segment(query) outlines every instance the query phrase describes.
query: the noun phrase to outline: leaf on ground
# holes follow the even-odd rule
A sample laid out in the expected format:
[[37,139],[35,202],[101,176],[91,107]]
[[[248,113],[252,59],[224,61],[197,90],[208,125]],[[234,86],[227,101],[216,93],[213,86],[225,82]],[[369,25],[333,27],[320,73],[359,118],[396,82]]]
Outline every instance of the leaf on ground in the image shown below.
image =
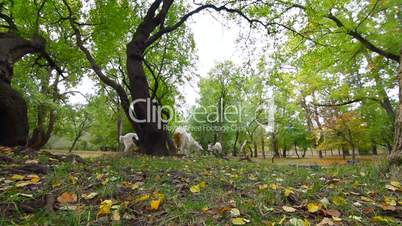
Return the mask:
[[346,201],[343,197],[339,196],[335,196],[332,198],[332,202],[336,205],[338,206],[342,206],[346,204]]
[[111,213],[112,201],[113,200],[105,200],[101,202],[98,213],[97,212],[97,217],[107,215]]
[[268,184],[262,184],[258,186],[259,191],[260,190],[264,190],[268,188]]
[[284,194],[286,198],[287,197],[292,194],[294,194],[293,188],[287,188],[284,190]]
[[332,219],[337,222],[343,221],[342,220],[342,218],[338,217],[332,216]]
[[385,188],[394,192],[398,190],[398,188],[393,186],[389,184],[387,184],[386,183]]
[[31,182],[35,184],[40,182],[40,180],[41,180],[39,176],[35,174],[30,174],[32,175],[29,175],[25,178],[30,179]]
[[389,224],[395,224],[396,222],[393,218],[389,217],[381,216],[374,216],[372,219],[372,221],[376,223]]
[[114,210],[112,214],[112,220],[115,221],[120,221],[121,217],[120,216],[119,210]]
[[320,202],[325,208],[330,205],[330,203],[328,199],[328,198],[325,197],[321,199]]
[[332,226],[336,224],[329,218],[324,218],[316,225],[319,226]]
[[57,196],[57,201],[62,204],[69,203],[75,203],[77,200],[77,195],[73,193],[67,192],[62,193],[58,198]]
[[199,184],[191,186],[190,189],[191,192],[194,193],[199,193],[202,189],[206,187],[206,183],[205,181],[201,181]]
[[19,193],[16,194],[19,196],[20,196],[28,198],[33,198],[33,194]]
[[244,218],[240,217],[235,217],[237,218],[232,218],[231,222],[232,222],[233,225],[245,225],[245,224],[250,222],[250,221]]
[[16,183],[16,187],[18,188],[27,186],[33,184],[31,181],[19,181]]
[[236,208],[232,208],[230,211],[231,218],[232,217],[236,217],[240,216],[240,210]]
[[69,210],[74,211],[78,209],[79,207],[78,205],[66,204],[63,205],[58,208],[60,210]]
[[396,207],[394,206],[383,204],[381,204],[380,207],[385,211],[396,211]]
[[142,194],[144,195],[140,195],[136,200],[137,201],[145,201],[149,199],[150,198],[150,194]]
[[291,212],[289,213],[294,212],[297,210],[295,208],[288,206],[282,206],[282,209],[287,212]]
[[200,189],[202,189],[206,187],[206,182],[205,181],[201,181],[199,184]]
[[26,177],[24,175],[16,174],[14,174],[11,178],[11,180],[15,181],[19,181],[24,179]]
[[402,187],[401,188],[401,183],[398,181],[391,181],[390,184],[395,187],[401,189]]
[[277,190],[279,187],[279,185],[275,184],[270,184],[270,188],[273,190]]
[[360,222],[362,221],[362,217],[353,215],[350,215],[349,218],[350,219]]
[[360,197],[362,201],[369,202],[375,202],[373,200],[368,197],[364,196],[362,196]]
[[114,210],[112,214],[112,220],[115,221],[120,221],[121,217],[120,216],[120,212],[118,210]]
[[302,220],[303,219],[295,218],[296,217],[292,218],[289,221],[290,225],[295,226],[310,226],[310,222],[306,219]]
[[150,204],[151,211],[152,210],[158,210],[160,205],[161,201],[160,199],[155,199],[157,200],[152,200]]
[[320,210],[321,206],[319,204],[315,203],[308,203],[307,206],[308,212],[313,213],[318,212],[316,211]]
[[200,186],[197,184],[198,185],[194,185],[190,187],[190,191],[193,193],[199,193],[201,190]]
[[25,164],[37,164],[40,162],[37,160],[27,160],[26,159]]
[[328,209],[326,210],[322,210],[322,213],[326,216],[337,217],[338,219],[341,215],[341,212],[335,209]]
[[385,198],[384,196],[384,203],[387,205],[392,206],[396,206],[397,204],[396,200],[392,197],[390,197],[386,196]]
[[70,174],[68,177],[68,182],[71,184],[75,185],[77,183],[78,179],[78,178]]
[[52,188],[55,188],[61,186],[61,181],[56,179],[57,180],[53,180],[51,184]]
[[90,192],[92,193],[87,193],[82,195],[82,196],[85,200],[89,200],[92,199],[98,195],[98,193],[96,192]]

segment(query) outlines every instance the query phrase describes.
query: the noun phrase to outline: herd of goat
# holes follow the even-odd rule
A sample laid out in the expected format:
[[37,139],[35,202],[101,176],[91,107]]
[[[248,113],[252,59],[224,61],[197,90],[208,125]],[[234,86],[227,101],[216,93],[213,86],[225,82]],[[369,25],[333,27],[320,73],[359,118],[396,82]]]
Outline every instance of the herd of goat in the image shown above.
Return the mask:
[[[173,134],[173,141],[179,154],[188,155],[192,154],[193,151],[197,151],[199,152],[204,151],[203,147],[183,128],[177,128]],[[139,136],[135,133],[128,133],[123,136],[120,136],[119,139],[120,143],[124,145],[124,152],[131,150],[137,150],[139,146],[138,147]],[[222,155],[222,146],[220,142],[216,142],[215,144],[208,144],[208,152],[209,152],[215,155]]]

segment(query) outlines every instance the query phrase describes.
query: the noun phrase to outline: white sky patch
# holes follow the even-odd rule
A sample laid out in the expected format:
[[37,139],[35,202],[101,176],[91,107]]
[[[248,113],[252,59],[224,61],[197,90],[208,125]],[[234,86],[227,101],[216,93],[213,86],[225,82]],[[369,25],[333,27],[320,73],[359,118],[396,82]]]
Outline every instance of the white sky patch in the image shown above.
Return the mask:
[[[237,48],[236,40],[240,32],[239,26],[230,25],[230,27],[221,23],[222,19],[216,12],[212,13],[204,12],[193,16],[187,23],[193,33],[196,46],[196,52],[198,59],[196,66],[196,71],[199,76],[203,77],[207,76],[208,72],[217,64],[226,60],[231,60],[236,63],[241,62],[241,55]],[[199,97],[199,88],[198,86],[199,78],[195,78],[194,80],[186,84],[180,88],[180,91],[184,97],[185,102],[181,109],[184,114],[189,113],[191,107],[195,105],[197,100]]]
[[96,88],[97,86],[97,82],[85,75],[81,80],[77,86],[69,90],[74,91],[78,91],[81,93],[74,93],[70,94],[69,101],[71,104],[75,105],[82,104],[86,104],[87,102],[86,98],[83,96],[87,96],[87,97],[95,95],[98,89]]

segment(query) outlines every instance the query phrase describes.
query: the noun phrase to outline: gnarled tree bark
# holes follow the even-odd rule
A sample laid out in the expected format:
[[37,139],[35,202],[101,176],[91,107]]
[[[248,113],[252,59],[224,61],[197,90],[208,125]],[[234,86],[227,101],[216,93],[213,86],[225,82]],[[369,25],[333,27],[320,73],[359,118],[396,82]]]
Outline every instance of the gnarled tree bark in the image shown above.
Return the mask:
[[26,103],[22,96],[15,90],[11,86],[11,82],[13,74],[13,65],[24,56],[30,53],[44,52],[45,42],[41,37],[37,36],[30,40],[24,39],[14,32],[9,32],[5,33],[0,33],[0,145],[8,146],[25,145],[28,137],[28,127],[27,108]]

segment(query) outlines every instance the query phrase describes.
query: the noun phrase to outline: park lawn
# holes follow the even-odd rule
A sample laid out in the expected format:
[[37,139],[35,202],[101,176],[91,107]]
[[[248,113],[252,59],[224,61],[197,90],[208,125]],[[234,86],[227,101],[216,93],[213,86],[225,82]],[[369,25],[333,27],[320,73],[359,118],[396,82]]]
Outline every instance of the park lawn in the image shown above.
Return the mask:
[[[46,152],[38,154],[16,154],[13,152],[2,155],[13,159],[12,162],[3,163],[0,178],[0,225],[178,225],[230,225],[234,224],[257,225],[313,225],[325,221],[340,225],[396,225],[401,224],[402,191],[400,178],[388,178],[386,164],[361,163],[354,166],[340,165],[324,167],[316,166],[299,166],[271,165],[270,160],[251,162],[234,159],[227,160],[210,157],[197,157],[193,159],[185,159],[173,157],[128,156],[119,154],[88,159],[55,156]],[[48,172],[43,172],[39,166],[49,166]]]

